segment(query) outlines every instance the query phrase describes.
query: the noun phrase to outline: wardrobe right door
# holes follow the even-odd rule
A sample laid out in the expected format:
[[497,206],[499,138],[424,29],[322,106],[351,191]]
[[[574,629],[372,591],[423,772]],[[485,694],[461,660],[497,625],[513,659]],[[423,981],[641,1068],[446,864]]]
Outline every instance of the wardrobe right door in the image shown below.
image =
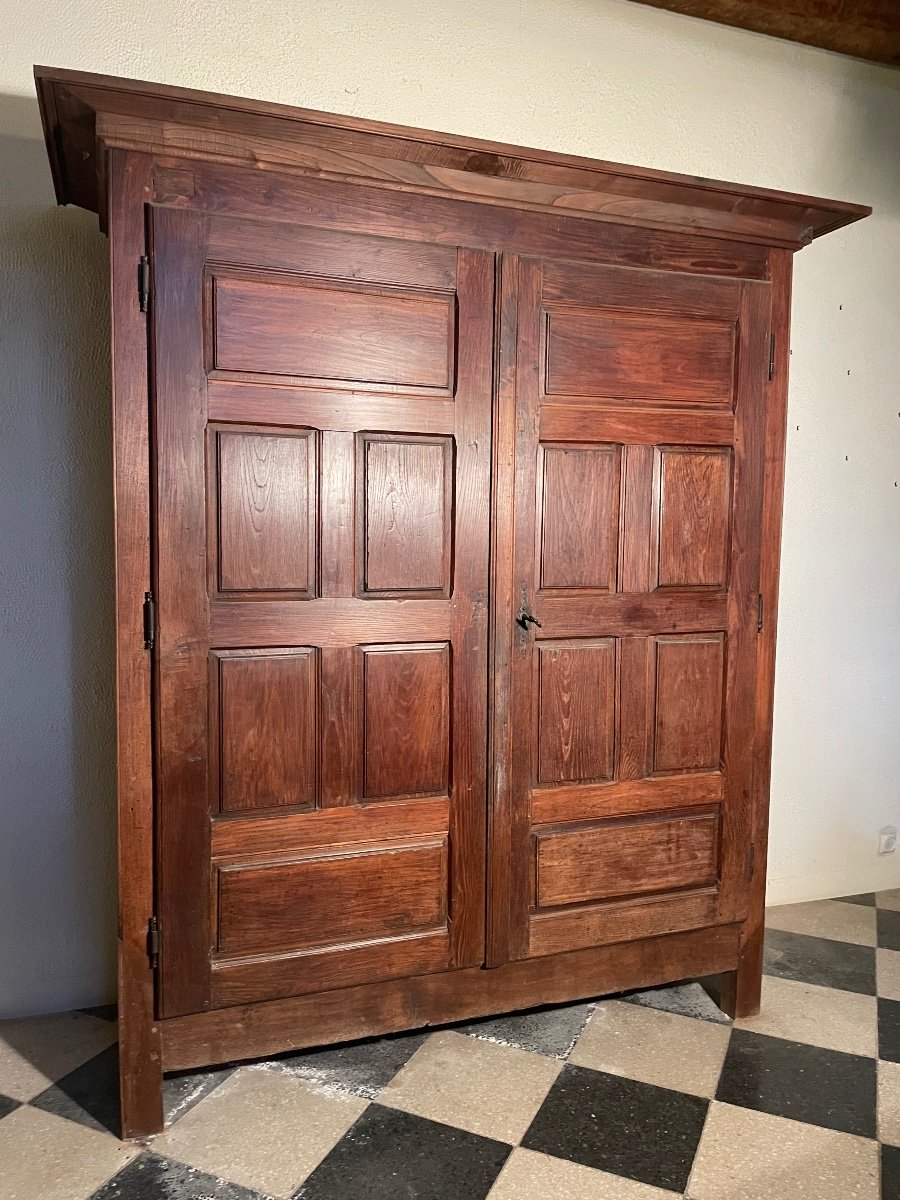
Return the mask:
[[513,565],[497,619],[496,721],[489,960],[491,964],[740,920],[745,916],[751,864],[751,793],[765,407],[770,337],[770,285],[761,282],[523,258],[511,263],[515,348],[506,347],[509,450],[515,463],[509,504]]

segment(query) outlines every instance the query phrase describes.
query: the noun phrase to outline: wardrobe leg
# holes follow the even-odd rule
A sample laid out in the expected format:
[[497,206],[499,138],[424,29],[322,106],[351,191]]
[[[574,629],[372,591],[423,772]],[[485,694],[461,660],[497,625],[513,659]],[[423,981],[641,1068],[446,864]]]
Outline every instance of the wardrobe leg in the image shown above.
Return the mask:
[[761,923],[746,939],[742,939],[737,969],[721,975],[719,1006],[732,1018],[752,1017],[760,1012],[763,959],[763,943],[764,929]]

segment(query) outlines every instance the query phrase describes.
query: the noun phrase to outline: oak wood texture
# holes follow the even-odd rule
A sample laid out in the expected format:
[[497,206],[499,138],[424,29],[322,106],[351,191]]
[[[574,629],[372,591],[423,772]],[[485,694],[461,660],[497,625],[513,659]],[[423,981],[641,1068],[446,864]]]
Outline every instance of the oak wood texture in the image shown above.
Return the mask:
[[[505,755],[494,820],[505,825],[490,871],[490,892],[498,892],[490,933],[492,962],[566,951],[578,946],[739,919],[747,909],[754,713],[756,609],[763,474],[763,389],[768,369],[769,285],[692,279],[644,270],[638,287],[630,285],[619,269],[520,259],[516,278],[515,429],[508,432],[515,496],[508,519],[513,545],[507,604],[523,618],[505,623],[501,670],[508,674],[510,734],[494,751]],[[729,414],[730,438],[725,446],[705,446],[701,423],[688,430],[701,444],[679,441],[680,421],[668,428],[667,414],[708,408],[711,394],[697,371],[666,375],[670,391],[651,384],[649,425],[658,440],[612,441],[601,410],[644,395],[638,369],[625,368],[631,389],[610,387],[610,366],[621,346],[629,364],[633,345],[618,330],[595,360],[578,344],[553,347],[553,313],[575,313],[594,329],[621,303],[631,305],[628,319],[658,321],[661,313],[681,331],[696,329],[699,318],[726,334],[727,369],[715,402]],[[543,444],[544,413],[557,403],[550,364],[556,352],[558,372],[573,371],[582,382],[568,388],[565,405],[578,413],[601,412],[590,428],[573,418],[571,440]],[[658,861],[666,866],[673,829],[701,830],[705,862],[661,869],[656,889],[654,831],[662,831]],[[587,574],[576,528],[586,525],[601,534],[591,549],[602,565]],[[642,886],[627,853],[616,854],[625,829],[641,848],[634,857],[648,873]],[[619,805],[652,823],[621,825]],[[574,572],[568,580],[558,567],[572,544]],[[712,816],[700,817],[698,805],[714,801]],[[641,415],[636,409],[626,434],[640,429]],[[670,892],[645,902],[641,892]],[[576,825],[587,817],[599,820],[593,828]],[[681,807],[682,816],[651,817]],[[543,293],[548,265],[551,295]]]
[[[170,1016],[227,1004],[477,963],[482,957],[484,898],[486,620],[493,282],[491,257],[460,247],[454,261],[402,244],[354,234],[338,259],[348,278],[321,284],[323,240],[313,227],[305,256],[306,226],[243,220],[239,240],[210,213],[156,205],[149,214],[154,282],[152,337],[157,475],[158,707],[158,902],[164,935],[160,956],[160,1011]],[[390,430],[330,429],[329,394],[393,395]],[[303,817],[331,808],[344,809],[343,847],[310,844]],[[432,798],[434,815],[414,832],[429,841],[406,846],[402,805]],[[251,307],[222,311],[217,279],[252,279]],[[451,395],[446,434],[418,433],[420,412],[430,430],[431,389]],[[365,843],[365,806],[391,803],[376,846]],[[234,374],[238,390],[225,421],[211,421],[210,386],[227,395]],[[281,405],[270,427],[256,398],[272,377]],[[255,260],[272,262],[278,234],[294,269],[290,279]],[[264,849],[255,817],[265,812],[291,814],[272,827]],[[422,306],[440,312],[439,354],[433,350]],[[223,852],[217,826],[228,821],[228,850]],[[215,261],[213,247],[228,245],[229,262]],[[402,335],[391,320],[410,308]],[[383,275],[406,280],[386,291]]]
[[154,796],[152,730],[152,662],[143,647],[141,599],[151,585],[150,508],[151,481],[147,411],[148,382],[146,325],[133,302],[136,259],[144,252],[144,228],[139,216],[149,191],[150,161],[144,156],[113,153],[109,160],[110,268],[112,368],[115,595],[115,644],[118,930],[117,982],[118,988],[119,1081],[122,1137],[132,1139],[159,1131],[163,1124],[161,1035],[155,1005],[155,976],[147,951],[148,923],[154,912]]
[[677,977],[710,975],[727,969],[736,957],[738,936],[737,926],[714,926],[668,937],[655,937],[508,964],[495,970],[469,969],[418,976],[257,1004],[247,1004],[161,1021],[164,1064],[166,1071],[269,1055],[329,1042],[340,1042],[526,1008],[649,986]]
[[34,68],[58,199],[97,209],[105,161],[95,142],[99,133],[107,146],[149,149],[177,160],[171,185],[179,187],[177,159],[210,155],[261,169],[293,169],[349,179],[377,180],[395,190],[470,197],[498,205],[577,212],[600,222],[670,226],[686,232],[705,229],[742,240],[796,246],[869,213],[860,206],[506,145],[163,85],[45,67]]
[[[160,1069],[191,1066],[724,971],[726,1001],[743,1014],[759,1004],[791,250],[868,212],[867,208],[128,81],[38,69],[38,87],[59,198],[95,208],[111,237],[116,445],[122,1127],[132,1137],[161,1128]],[[157,649],[144,652],[139,603],[150,585],[158,597]],[[152,263],[150,313],[139,312],[134,277],[142,253]],[[160,971],[148,964],[147,920],[161,917]],[[769,332],[777,332],[774,380],[767,382]],[[767,621],[757,634],[757,593],[764,595]]]
[[788,5],[779,0],[636,0],[643,4],[813,46],[847,55],[893,66],[900,66],[900,11],[894,0],[855,0],[850,4],[837,4],[830,0],[792,0]]

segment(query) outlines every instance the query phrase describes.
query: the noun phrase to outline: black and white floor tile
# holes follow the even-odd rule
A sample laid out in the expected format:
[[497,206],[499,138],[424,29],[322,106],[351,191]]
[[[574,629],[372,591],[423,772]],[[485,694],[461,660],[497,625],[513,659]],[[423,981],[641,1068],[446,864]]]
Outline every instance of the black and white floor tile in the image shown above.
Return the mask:
[[143,1147],[117,1139],[115,1013],[108,1007],[0,1024],[0,1200],[500,1200],[844,1200],[900,1200],[900,890],[771,909],[766,945],[763,1009],[757,1018],[730,1023],[699,982],[317,1051],[285,1055],[271,1061],[166,1077],[167,1131]]

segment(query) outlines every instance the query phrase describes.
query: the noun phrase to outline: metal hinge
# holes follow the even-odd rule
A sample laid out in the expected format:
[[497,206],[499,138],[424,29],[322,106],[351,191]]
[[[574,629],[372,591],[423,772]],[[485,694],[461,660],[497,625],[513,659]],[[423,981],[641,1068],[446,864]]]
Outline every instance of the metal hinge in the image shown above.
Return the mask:
[[755,844],[750,843],[747,852],[746,871],[746,875],[748,879],[752,878],[755,864]]
[[159,921],[156,916],[151,916],[148,921],[147,948],[148,956],[151,969],[157,969],[160,950],[160,934]]
[[775,375],[775,351],[776,341],[775,334],[771,332],[769,342],[769,353],[768,376],[769,381],[773,380]]
[[148,591],[145,595],[143,605],[143,627],[144,649],[152,651],[155,646],[156,619],[155,614],[155,601],[153,593]]
[[140,312],[146,313],[149,307],[151,283],[150,268],[150,262],[148,256],[140,256],[138,267],[138,293]]
[[763,628],[764,618],[764,602],[762,594],[758,594],[757,613],[757,633],[761,632]]

